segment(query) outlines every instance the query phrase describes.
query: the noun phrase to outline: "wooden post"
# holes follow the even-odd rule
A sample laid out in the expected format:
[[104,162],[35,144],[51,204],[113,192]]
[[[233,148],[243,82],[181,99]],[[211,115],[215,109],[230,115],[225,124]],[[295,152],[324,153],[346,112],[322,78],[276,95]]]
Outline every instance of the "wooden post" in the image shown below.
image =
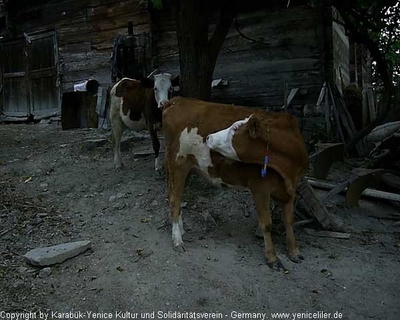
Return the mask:
[[328,135],[331,133],[330,113],[330,107],[329,94],[325,88],[325,118],[327,131]]

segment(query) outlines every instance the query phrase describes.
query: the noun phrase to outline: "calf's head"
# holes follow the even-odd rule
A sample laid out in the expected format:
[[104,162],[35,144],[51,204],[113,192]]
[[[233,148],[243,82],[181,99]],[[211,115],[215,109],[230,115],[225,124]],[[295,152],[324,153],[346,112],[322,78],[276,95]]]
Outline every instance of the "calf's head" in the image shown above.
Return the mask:
[[236,132],[240,127],[248,122],[251,117],[240,120],[235,122],[229,127],[223,130],[214,133],[207,136],[206,141],[207,146],[211,149],[221,154],[226,157],[231,159],[240,161],[234,146],[233,145],[233,138]]
[[179,85],[179,77],[172,78],[172,75],[168,73],[163,73],[154,75],[154,79],[145,78],[141,80],[142,85],[148,88],[153,88],[154,92],[154,96],[157,103],[157,108],[162,108],[164,104],[168,101],[171,96],[173,89],[173,87]]
[[215,151],[230,159],[248,163],[262,163],[265,155],[269,138],[269,126],[263,117],[256,115],[251,115],[247,118],[234,122],[230,127],[207,136],[206,141],[207,146],[214,151]]

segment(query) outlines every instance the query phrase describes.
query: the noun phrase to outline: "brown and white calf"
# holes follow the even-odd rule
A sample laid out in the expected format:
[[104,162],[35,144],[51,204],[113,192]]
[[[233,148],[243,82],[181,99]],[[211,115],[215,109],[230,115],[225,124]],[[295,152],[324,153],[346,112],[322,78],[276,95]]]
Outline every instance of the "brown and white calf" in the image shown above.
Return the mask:
[[174,85],[178,79],[172,79],[171,75],[167,73],[154,75],[154,81],[146,78],[141,81],[127,78],[123,78],[112,87],[109,94],[110,110],[110,115],[114,156],[114,163],[117,169],[123,166],[121,159],[120,143],[123,133],[126,128],[137,130],[147,129],[150,135],[155,155],[155,170],[159,171],[162,167],[159,160],[159,155],[160,143],[157,135],[156,124],[162,122],[162,107],[169,98]]
[[[271,195],[282,207],[282,217],[286,232],[286,239],[290,259],[298,263],[302,257],[299,253],[293,232],[294,204],[297,185],[301,177],[308,168],[308,155],[294,115],[270,113],[258,109],[212,103],[178,97],[170,100],[164,105],[163,120],[163,128],[165,140],[167,177],[170,207],[172,220],[172,237],[174,249],[184,249],[182,238],[184,232],[180,207],[181,199],[187,177],[192,169],[200,171],[215,184],[237,187],[249,188],[255,202],[259,223],[264,237],[266,257],[269,266],[277,270],[284,269],[276,254],[271,237],[272,223],[269,206]],[[269,159],[266,176],[262,177],[261,171],[263,167],[267,148]]]

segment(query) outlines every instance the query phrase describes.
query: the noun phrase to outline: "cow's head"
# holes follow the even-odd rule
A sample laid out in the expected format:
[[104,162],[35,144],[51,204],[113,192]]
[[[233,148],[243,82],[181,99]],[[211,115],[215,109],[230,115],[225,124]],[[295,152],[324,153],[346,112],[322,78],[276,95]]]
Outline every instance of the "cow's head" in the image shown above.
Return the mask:
[[168,73],[162,73],[154,75],[154,79],[144,78],[141,81],[143,86],[149,88],[153,88],[154,92],[155,99],[157,103],[157,108],[162,108],[164,104],[168,101],[172,94],[173,87],[179,85],[179,76],[172,78],[172,75]]

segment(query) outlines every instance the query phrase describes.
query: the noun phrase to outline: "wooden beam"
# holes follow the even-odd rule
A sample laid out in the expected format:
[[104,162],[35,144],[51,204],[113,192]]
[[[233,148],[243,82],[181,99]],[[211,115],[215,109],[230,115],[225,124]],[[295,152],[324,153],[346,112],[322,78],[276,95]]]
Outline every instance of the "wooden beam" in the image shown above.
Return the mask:
[[[400,195],[383,191],[367,188],[360,194],[363,196],[379,199],[382,199],[392,201],[399,201],[400,203]],[[334,184],[329,182],[312,179],[308,179],[308,183],[309,182],[311,186],[321,189],[329,190],[334,188],[337,186]],[[342,192],[347,191],[345,187],[342,191]]]
[[323,228],[330,229],[332,228],[332,226],[329,215],[326,209],[322,203],[318,199],[314,191],[306,179],[302,179],[297,190],[297,193],[299,197],[298,205],[300,205],[304,210],[308,212],[310,216],[316,218]]

